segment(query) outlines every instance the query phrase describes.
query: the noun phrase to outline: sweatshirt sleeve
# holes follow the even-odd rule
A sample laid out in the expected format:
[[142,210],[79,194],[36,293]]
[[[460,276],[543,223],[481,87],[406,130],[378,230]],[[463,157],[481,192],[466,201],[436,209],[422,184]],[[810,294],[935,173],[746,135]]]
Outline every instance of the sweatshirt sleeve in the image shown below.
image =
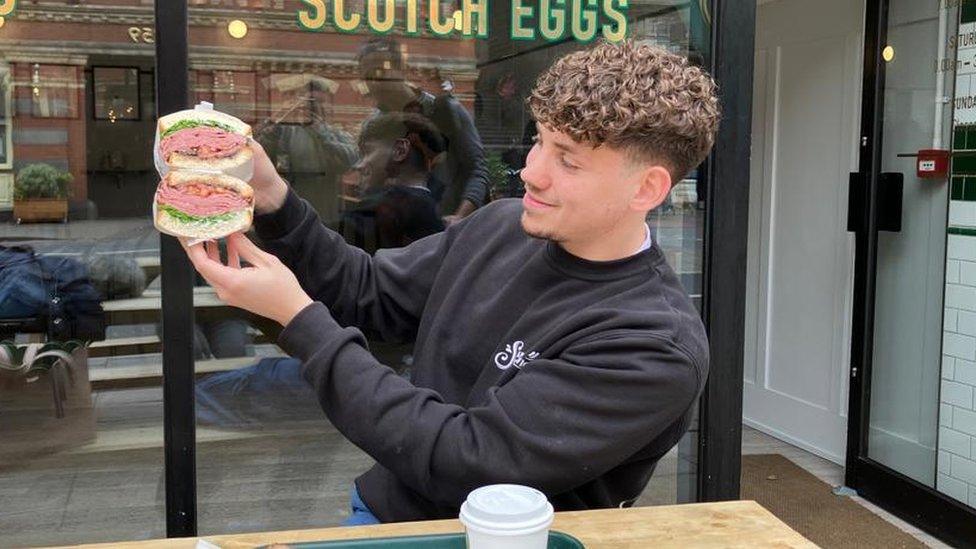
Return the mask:
[[277,211],[255,217],[254,227],[266,250],[280,258],[293,272],[304,289],[312,298],[326,304],[342,325],[354,325],[380,334],[385,340],[401,340],[413,338],[435,277],[448,246],[449,238],[445,233],[439,233],[416,242],[405,248],[378,251],[375,256],[348,244],[340,235],[324,226],[312,207],[290,189],[285,202]]
[[492,483],[518,483],[532,486],[547,493],[560,493],[588,482],[623,462],[685,414],[700,390],[703,367],[669,341],[633,331],[609,333],[573,345],[556,358],[539,358],[526,364],[505,383],[489,390],[485,404],[471,409],[444,402],[436,391],[416,387],[379,363],[367,351],[360,331],[339,327],[322,304],[316,303],[303,310],[282,333],[278,344],[304,362],[303,375],[313,385],[321,405],[331,422],[348,438],[406,484],[437,504],[458,506],[473,488]]

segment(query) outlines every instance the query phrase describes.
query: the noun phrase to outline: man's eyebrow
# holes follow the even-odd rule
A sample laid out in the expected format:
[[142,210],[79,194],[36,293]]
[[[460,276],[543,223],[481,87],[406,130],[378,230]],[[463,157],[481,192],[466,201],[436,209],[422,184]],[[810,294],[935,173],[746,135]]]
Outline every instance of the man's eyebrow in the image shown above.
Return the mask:
[[569,153],[577,153],[578,149],[574,146],[565,144],[557,141],[553,141],[553,144],[556,148]]
[[[555,139],[551,139],[552,144],[557,148],[565,152],[572,153],[578,153],[580,149],[573,144],[568,144],[560,142]],[[541,131],[539,131],[537,122],[537,128],[536,139],[542,139]]]

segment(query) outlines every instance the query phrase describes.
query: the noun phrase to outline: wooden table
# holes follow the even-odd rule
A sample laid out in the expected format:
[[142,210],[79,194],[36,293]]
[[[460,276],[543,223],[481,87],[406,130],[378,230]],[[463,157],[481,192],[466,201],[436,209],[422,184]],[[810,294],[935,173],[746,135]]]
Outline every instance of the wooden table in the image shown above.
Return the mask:
[[[728,502],[558,513],[552,528],[575,536],[589,548],[624,549],[707,547],[742,547],[811,548],[816,546],[794,531],[758,504],[751,501]],[[446,520],[373,526],[207,536],[202,538],[224,549],[244,549],[272,543],[283,543],[462,532],[463,528],[457,520]],[[80,546],[88,548],[103,547],[140,549],[169,548],[195,548],[197,538],[176,539]]]

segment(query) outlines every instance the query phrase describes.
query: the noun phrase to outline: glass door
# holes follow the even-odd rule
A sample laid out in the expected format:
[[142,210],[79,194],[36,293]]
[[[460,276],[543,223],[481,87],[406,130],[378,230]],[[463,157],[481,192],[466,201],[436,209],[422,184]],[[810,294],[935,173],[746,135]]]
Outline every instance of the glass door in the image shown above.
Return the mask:
[[976,291],[960,284],[959,275],[970,243],[954,232],[976,225],[976,204],[965,202],[967,179],[953,175],[968,164],[957,156],[950,171],[950,149],[966,149],[966,136],[953,140],[953,123],[960,115],[952,98],[957,71],[968,87],[971,54],[964,47],[964,30],[959,28],[959,2],[919,2],[915,0],[868,1],[861,143],[861,172],[852,176],[850,228],[856,232],[855,303],[851,377],[851,405],[847,480],[860,494],[950,540],[973,538],[972,506],[976,501],[976,462],[972,462],[976,422],[970,423],[975,385],[966,382],[971,366],[976,373]]

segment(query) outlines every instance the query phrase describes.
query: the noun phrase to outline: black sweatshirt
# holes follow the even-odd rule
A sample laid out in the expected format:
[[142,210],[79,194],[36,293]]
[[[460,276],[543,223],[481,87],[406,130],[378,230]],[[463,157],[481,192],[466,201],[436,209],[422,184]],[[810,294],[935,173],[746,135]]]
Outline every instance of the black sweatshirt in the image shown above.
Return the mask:
[[[554,243],[528,237],[520,227],[521,203],[513,199],[494,202],[447,230],[400,249],[379,250],[373,258],[323,226],[310,206],[291,192],[280,210],[255,218],[255,227],[268,248],[293,270],[315,302],[299,313],[280,335],[279,346],[304,362],[303,375],[313,386],[324,411],[339,431],[378,462],[355,482],[366,505],[383,522],[455,517],[468,492],[481,485],[506,482],[532,486],[546,493],[558,511],[626,505],[641,493],[659,459],[676,444],[689,425],[693,403],[707,378],[708,344],[700,318],[657,245],[625,260],[601,263],[575,258]],[[352,326],[374,330],[388,340],[416,340],[411,383],[376,361],[360,331]]]

